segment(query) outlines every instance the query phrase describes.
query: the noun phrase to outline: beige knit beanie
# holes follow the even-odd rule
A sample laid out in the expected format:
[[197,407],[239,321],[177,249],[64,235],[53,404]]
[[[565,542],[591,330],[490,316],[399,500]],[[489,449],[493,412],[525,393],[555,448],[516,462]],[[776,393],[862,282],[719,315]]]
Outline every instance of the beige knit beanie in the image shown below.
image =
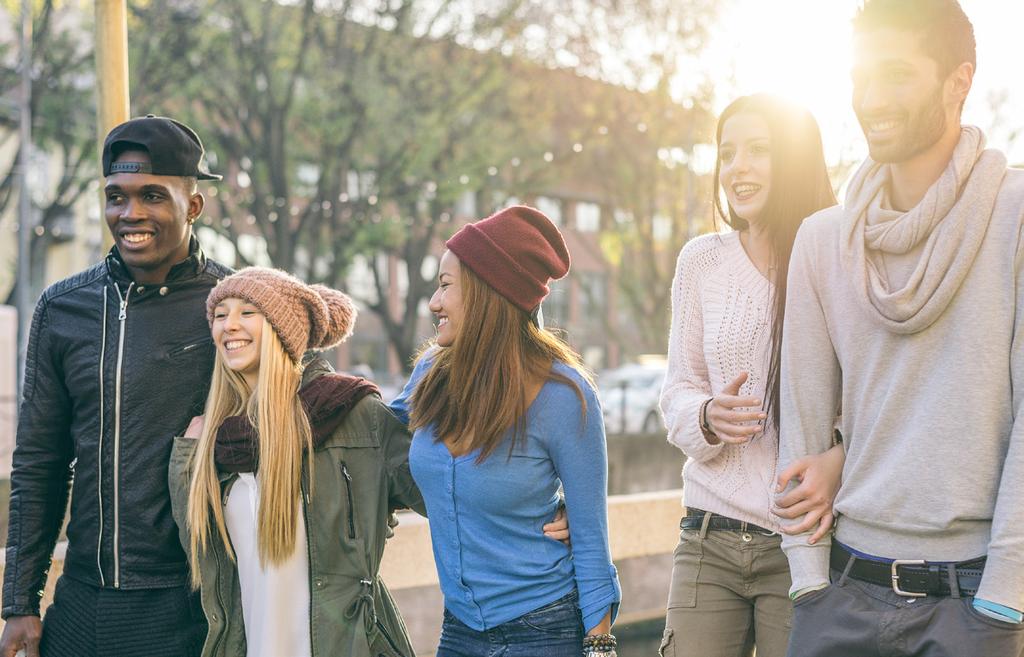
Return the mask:
[[351,335],[357,312],[351,299],[345,294],[322,285],[307,285],[282,270],[250,266],[222,279],[209,293],[206,304],[208,321],[212,327],[214,311],[217,305],[227,298],[240,298],[258,307],[275,330],[289,356],[296,362],[300,362],[306,350],[322,350],[336,346]]

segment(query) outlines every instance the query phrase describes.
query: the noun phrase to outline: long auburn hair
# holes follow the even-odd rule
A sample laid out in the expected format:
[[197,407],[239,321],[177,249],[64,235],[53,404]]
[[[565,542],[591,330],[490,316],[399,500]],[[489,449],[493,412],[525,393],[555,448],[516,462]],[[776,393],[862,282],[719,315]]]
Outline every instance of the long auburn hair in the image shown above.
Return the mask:
[[438,442],[450,438],[450,444],[463,454],[479,449],[478,464],[494,452],[509,429],[514,430],[509,455],[519,441],[525,439],[526,413],[532,400],[527,397],[530,384],[552,380],[570,385],[575,391],[585,418],[586,400],[576,381],[551,370],[553,361],[560,361],[577,371],[588,385],[593,386],[593,379],[577,353],[552,331],[540,328],[532,322],[529,315],[496,292],[466,266],[461,266],[460,281],[464,313],[458,335],[451,346],[439,347],[432,340],[423,352],[434,351],[432,366],[413,392],[410,426],[413,430],[433,424]]
[[[771,182],[769,195],[758,223],[765,228],[771,243],[771,263],[775,274],[770,276],[775,291],[771,319],[772,327],[770,361],[767,379],[766,410],[777,428],[779,424],[780,367],[789,263],[796,234],[804,219],[822,209],[835,205],[837,201],[828,174],[819,127],[812,114],[806,109],[769,94],[759,93],[738,98],[728,105],[719,117],[716,133],[716,147],[720,148],[723,128],[728,119],[741,112],[749,112],[762,118],[768,126],[770,137]],[[719,180],[721,161],[719,156],[715,163],[713,204],[718,217],[736,231],[749,229],[749,223],[737,215],[731,206],[725,211],[722,205]]]
[[200,583],[199,556],[209,548],[216,530],[231,559],[235,558],[226,528],[214,452],[218,429],[226,418],[244,414],[258,431],[259,467],[257,476],[260,492],[257,514],[257,541],[261,564],[281,564],[295,551],[296,531],[300,517],[300,499],[303,454],[312,452],[312,430],[298,395],[302,377],[302,367],[290,358],[269,322],[264,317],[258,381],[255,389],[250,389],[242,375],[228,368],[218,350],[206,404],[204,426],[192,459],[187,514],[187,524],[190,536],[191,585],[197,589]]

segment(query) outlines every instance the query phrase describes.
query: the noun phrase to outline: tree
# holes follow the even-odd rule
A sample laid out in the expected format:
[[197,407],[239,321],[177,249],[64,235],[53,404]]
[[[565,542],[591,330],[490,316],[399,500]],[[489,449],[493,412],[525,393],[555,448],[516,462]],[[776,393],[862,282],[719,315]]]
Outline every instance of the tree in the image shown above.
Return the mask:
[[[368,254],[375,291],[360,300],[379,317],[395,354],[404,362],[416,346],[418,310],[431,291],[433,272],[424,270],[429,256],[453,228],[456,201],[472,189],[481,215],[512,193],[521,198],[541,191],[560,169],[543,159],[544,152],[558,151],[577,130],[611,123],[601,112],[616,112],[611,92],[590,100],[593,79],[580,86],[582,97],[568,97],[549,68],[558,64],[639,87],[651,85],[650,64],[659,64],[656,88],[666,89],[675,71],[669,55],[657,61],[654,51],[610,61],[603,53],[639,24],[651,36],[647,44],[668,48],[675,37],[691,39],[701,28],[670,0],[649,0],[626,7],[616,0],[576,0],[554,8],[526,0],[456,1],[394,0],[389,3],[311,0],[290,3],[198,0],[191,2],[133,2],[134,35],[146,28],[145,40],[133,40],[133,101],[137,110],[173,113],[199,125],[217,170],[227,175],[206,221],[237,243],[242,265],[261,256],[242,244],[248,234],[262,237],[270,263],[309,279],[341,286],[356,256]],[[640,226],[665,204],[633,200],[634,209],[617,196],[608,203],[634,213]],[[409,279],[401,300],[387,294],[399,263]],[[577,126],[576,105],[597,104],[590,124]],[[610,190],[629,188],[637,172],[608,185]],[[622,176],[625,165],[601,172]],[[642,163],[657,162],[655,148]],[[641,99],[633,109],[647,112]]]
[[[506,160],[522,121],[510,112],[504,59],[467,48],[465,41],[515,31],[514,0],[467,18],[449,2],[427,11],[424,1],[390,2],[369,13],[357,3],[323,4],[307,0],[298,6],[226,0],[179,7],[157,2],[137,5],[133,19],[148,26],[192,26],[148,34],[145,43],[133,44],[135,105],[188,117],[200,125],[219,170],[226,173],[226,190],[213,196],[219,218],[214,224],[234,241],[251,232],[264,238],[271,263],[307,278],[340,286],[356,254],[379,251],[400,258],[410,275],[404,301],[396,308],[386,295],[388,259],[371,259],[378,295],[360,300],[380,317],[395,352],[404,360],[416,348],[416,312],[431,286],[422,273],[423,262],[442,232],[457,197],[488,163]],[[195,67],[195,62],[218,62],[214,78]],[[239,257],[246,265],[253,255],[240,248]],[[168,68],[168,58],[183,65]]]
[[[91,41],[83,37],[88,33],[89,24],[83,12],[73,4],[45,0],[38,4],[33,19],[33,41],[32,92],[30,103],[34,152],[47,154],[58,161],[56,166],[47,168],[57,172],[45,189],[36,189],[37,222],[31,241],[31,286],[34,294],[43,283],[48,249],[55,242],[68,238],[66,219],[72,215],[72,207],[97,179],[95,131],[95,101],[93,87],[93,53]],[[12,100],[18,98],[21,72],[17,44],[0,43],[0,96]],[[19,152],[0,167],[0,215],[9,209],[17,198],[16,169]],[[0,142],[17,139],[19,117],[16,110],[0,114]],[[5,9],[17,16],[17,3],[7,1]],[[12,302],[17,288],[11,288],[6,301]],[[19,144],[18,151],[27,145]]]
[[713,156],[714,120],[711,108],[713,81],[701,76],[697,56],[717,13],[717,3],[703,0],[681,3],[667,0],[652,0],[625,6],[612,2],[595,16],[593,3],[572,2],[571,7],[588,9],[577,18],[597,43],[612,40],[636,45],[617,54],[611,61],[586,57],[588,43],[569,42],[565,47],[582,48],[579,67],[617,85],[588,85],[589,92],[573,95],[584,100],[562,106],[560,122],[576,124],[574,140],[583,145],[582,156],[568,164],[586,177],[604,182],[600,199],[606,211],[601,243],[605,258],[613,268],[619,291],[617,300],[619,316],[604,325],[626,355],[663,352],[670,319],[671,286],[677,254],[689,238],[710,227],[713,186],[708,158]]
[[671,286],[677,254],[688,239],[711,226],[712,180],[701,158],[709,153],[706,145],[713,123],[706,102],[686,107],[678,103],[662,88],[643,95],[619,95],[596,108],[594,117],[607,130],[585,161],[593,176],[606,182],[604,202],[607,210],[601,244],[606,260],[613,267],[618,288],[618,316],[605,327],[627,355],[663,352],[670,319]]

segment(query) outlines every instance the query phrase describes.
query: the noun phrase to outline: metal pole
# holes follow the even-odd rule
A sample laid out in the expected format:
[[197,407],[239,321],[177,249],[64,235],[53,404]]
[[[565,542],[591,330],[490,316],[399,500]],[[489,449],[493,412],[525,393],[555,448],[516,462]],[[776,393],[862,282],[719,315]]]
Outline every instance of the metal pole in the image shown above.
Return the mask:
[[[95,0],[95,40],[97,91],[97,130],[99,151],[97,157],[101,155],[103,141],[110,129],[129,119],[129,85],[127,43],[127,17],[126,0]],[[112,238],[101,222],[102,242],[107,250],[112,244]],[[101,189],[100,195],[101,213],[103,217],[103,194]]]
[[30,0],[21,0],[21,32],[20,39],[21,61],[21,89],[20,100],[18,169],[19,185],[18,230],[17,302],[18,332],[18,397],[20,401],[24,383],[25,363],[32,308],[30,255],[32,235],[34,228],[29,180],[31,142],[32,36],[32,17]]

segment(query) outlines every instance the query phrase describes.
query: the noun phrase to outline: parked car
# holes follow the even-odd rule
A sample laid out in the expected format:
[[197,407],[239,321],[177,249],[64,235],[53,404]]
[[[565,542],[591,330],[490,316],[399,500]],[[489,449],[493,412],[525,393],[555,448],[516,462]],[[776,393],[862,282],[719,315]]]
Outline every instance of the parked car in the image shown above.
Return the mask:
[[665,362],[655,361],[627,365],[603,372],[598,378],[599,394],[601,399],[606,432],[611,433],[659,433],[665,430],[659,407],[659,398],[666,371]]

